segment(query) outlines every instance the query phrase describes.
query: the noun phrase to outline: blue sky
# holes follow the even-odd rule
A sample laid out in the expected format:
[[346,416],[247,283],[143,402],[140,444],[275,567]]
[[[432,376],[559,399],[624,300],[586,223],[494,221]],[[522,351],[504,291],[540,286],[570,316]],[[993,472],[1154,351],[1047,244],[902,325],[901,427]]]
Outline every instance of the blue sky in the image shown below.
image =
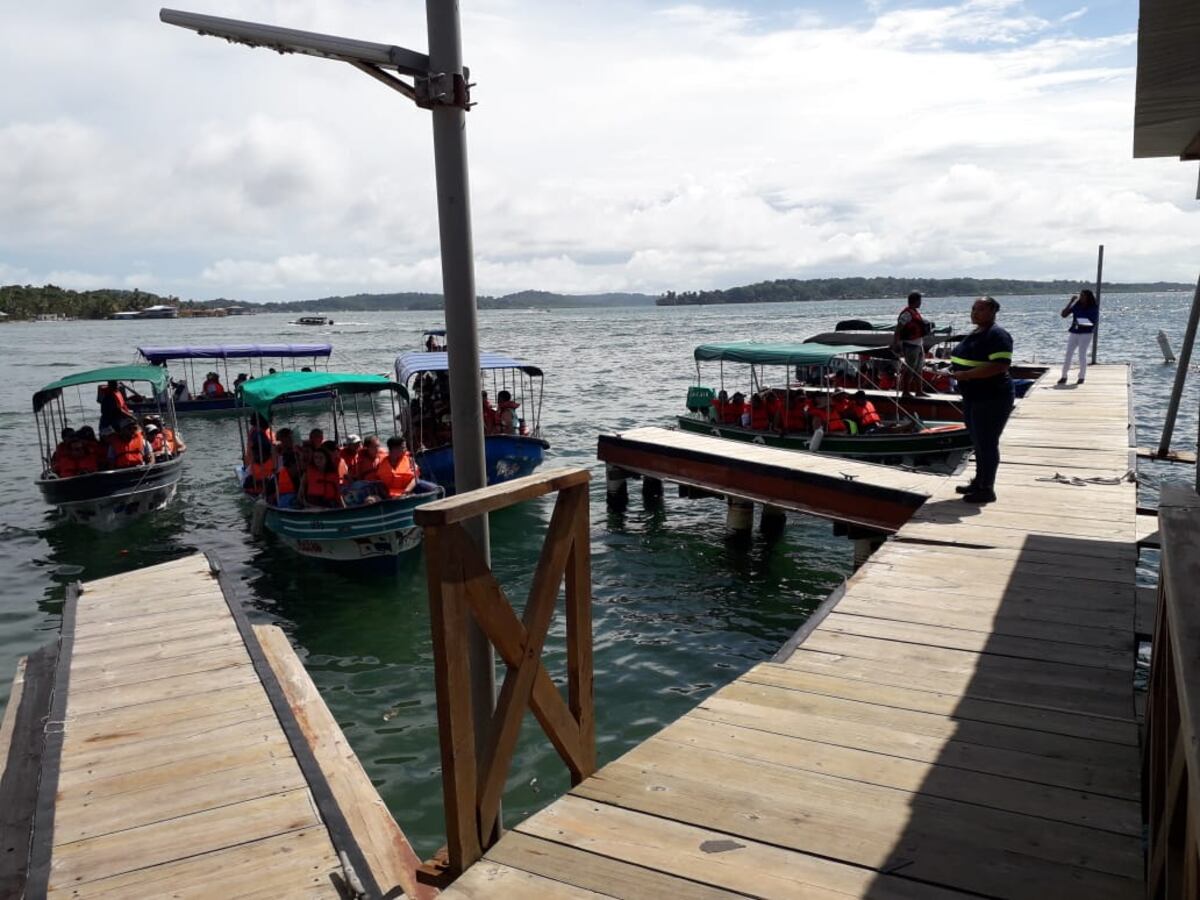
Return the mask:
[[[479,288],[488,294],[533,288],[573,292],[709,288],[768,278],[879,274],[1087,277],[1099,242],[1107,244],[1106,269],[1115,280],[1192,280],[1196,250],[1195,169],[1175,160],[1131,160],[1136,3],[1004,0],[790,4],[762,1],[699,4],[616,0],[603,4],[541,0],[463,0],[466,58],[478,83],[468,125]],[[440,289],[430,130],[426,114],[343,65],[234,47],[159,24],[156,4],[139,0],[64,0],[13,7],[0,36],[0,78],[21,88],[0,93],[0,283],[50,281],[72,287],[131,286],[195,298],[290,299],[343,293]],[[423,48],[423,3],[413,0],[330,4],[312,0],[227,0],[195,6],[188,9]]]

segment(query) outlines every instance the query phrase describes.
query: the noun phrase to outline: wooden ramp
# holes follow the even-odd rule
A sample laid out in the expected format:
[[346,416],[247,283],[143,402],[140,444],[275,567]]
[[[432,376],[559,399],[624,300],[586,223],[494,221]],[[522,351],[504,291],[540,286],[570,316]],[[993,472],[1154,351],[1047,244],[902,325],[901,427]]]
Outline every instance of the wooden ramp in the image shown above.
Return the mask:
[[1089,898],[1139,897],[1143,890],[1138,734],[1133,705],[1136,532],[1136,485],[1087,481],[1124,476],[1130,457],[1127,367],[1095,366],[1081,388],[1039,387],[1018,407],[1005,434],[998,503],[980,509],[961,503],[948,483],[824,605],[801,632],[798,646],[753,669],[514,829],[445,892],[445,897],[660,897]]
[[341,897],[359,883],[376,897],[401,886],[413,892],[415,857],[279,629],[269,626],[251,627],[204,555],[195,556],[87,584],[68,598],[53,677],[53,701],[46,720],[25,897]]
[[765,503],[843,523],[889,532],[898,529],[924,501],[943,486],[946,477],[803,451],[794,451],[657,427],[645,427],[613,435],[601,435],[598,442],[598,458],[624,470],[756,502]]

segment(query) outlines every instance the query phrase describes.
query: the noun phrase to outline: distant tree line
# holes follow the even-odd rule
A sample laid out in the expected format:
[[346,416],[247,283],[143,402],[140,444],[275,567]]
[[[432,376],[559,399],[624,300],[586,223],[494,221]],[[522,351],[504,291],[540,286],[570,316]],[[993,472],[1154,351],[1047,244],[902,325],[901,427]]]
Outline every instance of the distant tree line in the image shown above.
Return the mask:
[[[775,302],[791,302],[903,298],[914,289],[929,297],[948,296],[1047,294],[1069,294],[1089,286],[1088,282],[1062,280],[1042,281],[1003,279],[951,278],[946,279],[878,277],[848,277],[816,279],[780,279],[721,290],[676,292],[668,291],[655,299],[658,306]],[[1163,282],[1129,284],[1103,283],[1102,292],[1127,293],[1190,289],[1191,285]]]
[[83,291],[75,291],[48,284],[43,286],[19,285],[0,286],[0,310],[15,319],[30,319],[42,315],[56,315],[70,318],[89,319],[102,319],[118,312],[139,310],[149,306],[164,304],[183,306],[178,297],[170,296],[165,297],[135,289],[131,290],[106,289]]

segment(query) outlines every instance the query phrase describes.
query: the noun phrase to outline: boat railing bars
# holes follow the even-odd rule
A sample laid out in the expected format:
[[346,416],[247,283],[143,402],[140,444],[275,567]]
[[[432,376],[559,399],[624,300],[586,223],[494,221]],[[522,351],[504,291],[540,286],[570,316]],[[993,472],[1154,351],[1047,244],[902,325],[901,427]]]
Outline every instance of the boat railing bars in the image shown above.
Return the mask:
[[[531,710],[570,773],[573,786],[591,775],[596,767],[593,673],[589,504],[589,471],[582,468],[550,470],[423,505],[414,511],[415,522],[424,527],[424,545],[428,582],[447,841],[445,848],[418,872],[422,881],[443,887],[470,866],[499,838],[501,800],[526,710]],[[464,525],[470,519],[551,493],[558,493],[523,613],[518,614]],[[487,732],[477,743],[472,706],[468,630],[472,619],[508,667]],[[566,698],[560,691],[542,659],[543,647],[565,581]]]
[[1200,607],[1196,603],[1196,585],[1200,580],[1200,496],[1191,488],[1164,486],[1159,508],[1159,525],[1162,549],[1143,758],[1143,812],[1148,836],[1146,897],[1200,898],[1200,677]]

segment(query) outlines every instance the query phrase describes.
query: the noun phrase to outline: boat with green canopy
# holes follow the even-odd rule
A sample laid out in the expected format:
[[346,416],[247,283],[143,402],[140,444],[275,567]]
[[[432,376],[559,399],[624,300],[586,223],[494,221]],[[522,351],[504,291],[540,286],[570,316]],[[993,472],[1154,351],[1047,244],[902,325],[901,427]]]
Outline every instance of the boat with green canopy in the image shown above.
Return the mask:
[[[388,436],[405,436],[409,430],[408,396],[403,386],[381,375],[327,372],[285,372],[258,378],[239,385],[236,398],[248,415],[242,419],[242,462],[237,471],[243,491],[256,499],[253,531],[265,527],[302,556],[337,562],[360,562],[393,559],[419,545],[421,533],[413,520],[413,509],[445,495],[441,487],[416,477],[404,494],[393,496],[378,483],[357,478],[348,464],[342,472],[348,448],[338,447],[348,436],[375,435],[385,444]],[[281,431],[278,441],[273,428],[282,411],[295,416],[289,404],[296,396],[326,395],[326,409],[317,417],[305,416],[305,422],[322,424],[300,440],[292,440]],[[304,478],[323,476],[337,486],[323,504],[305,500]],[[387,418],[379,417],[377,400],[386,394],[391,404]],[[334,449],[311,442],[317,431],[322,440],[328,426]]]
[[[45,501],[58,508],[67,520],[105,531],[116,529],[166,505],[176,493],[186,447],[180,437],[165,370],[155,366],[125,365],[74,373],[49,384],[33,394],[32,404],[37,430],[42,472],[36,483]],[[142,392],[151,399],[138,417],[129,409],[132,402],[146,399]],[[95,427],[88,421],[98,414]]]
[[[813,342],[795,343],[769,343],[737,341],[700,345],[694,351],[698,379],[687,395],[688,414],[677,418],[681,430],[790,449],[820,452],[873,462],[899,464],[948,471],[957,468],[971,448],[970,437],[961,422],[924,421],[893,403],[869,400],[861,391],[840,389],[848,372],[855,371],[864,387],[879,387],[870,380],[876,359],[880,365],[890,365],[890,350],[866,345],[830,345]],[[717,363],[716,388],[706,385],[702,363]],[[726,385],[726,363],[738,366]]]

